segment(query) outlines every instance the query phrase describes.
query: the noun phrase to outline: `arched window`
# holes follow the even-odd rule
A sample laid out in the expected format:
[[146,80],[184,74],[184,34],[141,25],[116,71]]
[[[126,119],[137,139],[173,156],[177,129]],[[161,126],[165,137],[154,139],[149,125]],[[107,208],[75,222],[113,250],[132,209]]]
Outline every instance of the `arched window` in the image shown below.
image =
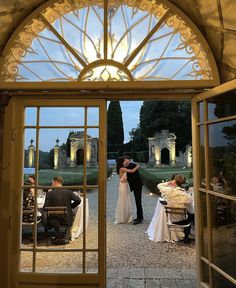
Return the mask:
[[211,81],[213,86],[218,80],[218,75],[214,59],[206,42],[192,22],[179,10],[167,1],[129,0],[120,1],[116,0],[107,1],[95,0],[76,1],[68,0],[48,1],[28,17],[15,33],[4,50],[5,57],[1,69],[1,82],[46,82],[105,81],[175,81],[179,80],[190,81]]

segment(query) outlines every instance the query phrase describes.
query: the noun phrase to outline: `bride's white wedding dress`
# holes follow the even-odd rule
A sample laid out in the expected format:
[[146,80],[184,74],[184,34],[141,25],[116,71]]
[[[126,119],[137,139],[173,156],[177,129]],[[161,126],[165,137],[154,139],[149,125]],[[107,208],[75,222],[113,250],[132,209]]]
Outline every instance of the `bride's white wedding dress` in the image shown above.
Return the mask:
[[119,194],[115,212],[115,224],[124,223],[129,223],[132,221],[131,202],[131,198],[129,186],[127,180],[127,176],[125,172],[124,174],[120,180],[119,182],[118,191]]

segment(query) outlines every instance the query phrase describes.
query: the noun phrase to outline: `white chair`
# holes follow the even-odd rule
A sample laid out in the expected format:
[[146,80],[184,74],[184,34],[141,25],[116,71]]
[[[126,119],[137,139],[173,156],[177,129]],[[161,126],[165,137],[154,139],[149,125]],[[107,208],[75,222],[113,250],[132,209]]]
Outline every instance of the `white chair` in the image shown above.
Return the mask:
[[[187,210],[186,208],[178,207],[165,206],[165,212],[167,215],[167,224],[170,231],[170,235],[173,230],[179,231],[181,228],[184,232],[184,238],[183,242],[187,244],[190,241],[188,237],[190,232],[191,226],[191,222],[188,223],[188,217]],[[179,217],[182,219],[181,222],[185,222],[184,224],[180,224],[172,222],[171,217],[172,216],[176,215],[181,216],[183,217]],[[169,250],[169,245],[168,247],[168,252]],[[176,222],[178,222],[177,220]]]

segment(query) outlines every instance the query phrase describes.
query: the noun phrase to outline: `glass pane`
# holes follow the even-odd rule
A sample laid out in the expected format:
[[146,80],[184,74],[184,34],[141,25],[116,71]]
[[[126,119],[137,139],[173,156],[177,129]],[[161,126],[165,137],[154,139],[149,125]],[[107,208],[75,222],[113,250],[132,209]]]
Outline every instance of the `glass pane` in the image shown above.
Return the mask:
[[84,108],[82,107],[47,107],[45,108],[40,108],[40,126],[83,126],[84,124]]
[[199,108],[199,117],[198,122],[199,120],[201,124],[202,123],[204,122],[204,102],[201,102],[198,104]]
[[27,178],[27,176],[35,173],[35,160],[36,142],[36,129],[30,129],[26,128],[24,132],[24,178],[28,179]]
[[86,237],[86,248],[89,249],[97,249],[98,247],[98,188],[96,188],[87,191],[87,200],[86,205],[89,205],[89,213],[87,217],[88,217],[86,224],[87,224]]
[[96,252],[87,252],[86,255],[86,269],[87,273],[98,273],[98,253]]
[[231,121],[214,124],[209,125],[209,161],[211,185],[211,189],[214,191],[226,194],[236,194],[236,177],[235,179],[236,171],[236,120],[233,121]]
[[37,120],[37,108],[35,107],[28,107],[26,108],[25,109],[25,126],[36,126]]
[[84,151],[84,129],[77,129],[73,131],[70,129],[40,129],[39,136],[39,185],[51,185],[52,178],[55,176],[62,176],[64,180],[63,185],[81,185],[83,182],[83,173]]
[[202,192],[200,192],[200,204],[201,218],[202,230],[203,228],[202,235],[203,235],[202,242],[202,247],[203,251],[202,252],[202,256],[204,256],[207,260],[208,258],[208,239],[207,218],[207,207],[206,198],[206,194]]
[[212,206],[212,220],[213,226],[212,230],[213,246],[213,263],[223,270],[225,272],[235,278],[236,278],[236,266],[231,264],[236,262],[236,253],[232,249],[236,244],[236,202],[230,200],[215,196],[211,196]]
[[98,148],[99,143],[98,141],[99,133],[99,129],[94,129],[96,128],[92,129],[87,129],[87,149],[86,153],[87,171],[87,184],[90,185],[94,185],[98,184]]
[[62,251],[64,252],[40,252],[36,253],[36,272],[45,273],[82,273],[82,262],[83,256],[82,252],[66,252]]
[[[80,190],[78,191],[74,191],[74,193],[80,197],[81,201],[81,202],[78,206],[73,209],[73,221],[71,229],[71,239],[73,242],[73,247],[77,246],[75,247],[82,249],[83,247],[83,234],[85,230],[84,227],[84,223],[83,219],[85,214],[85,222],[86,228],[88,227],[89,219],[89,203],[87,198],[86,197],[86,201],[84,204],[85,195],[84,191]],[[83,210],[86,209],[85,211]]]
[[[213,287],[216,288],[235,288],[235,284],[234,284],[223,276],[217,272],[213,270]],[[230,264],[233,265],[233,263]]]
[[236,115],[236,90],[234,90],[221,95],[214,98],[209,99],[208,102],[208,119],[211,120],[212,120],[224,117]]
[[99,108],[97,107],[91,107],[87,108],[87,125],[90,126],[98,126],[99,124]]
[[205,262],[201,261],[202,265],[203,279],[202,279],[204,283],[209,283],[209,267]]
[[204,137],[204,127],[202,124],[200,127],[200,160],[199,164],[200,168],[200,187],[205,188],[206,188],[206,183],[205,166],[205,154]]
[[33,253],[28,251],[21,251],[20,256],[20,272],[32,272],[33,262]]

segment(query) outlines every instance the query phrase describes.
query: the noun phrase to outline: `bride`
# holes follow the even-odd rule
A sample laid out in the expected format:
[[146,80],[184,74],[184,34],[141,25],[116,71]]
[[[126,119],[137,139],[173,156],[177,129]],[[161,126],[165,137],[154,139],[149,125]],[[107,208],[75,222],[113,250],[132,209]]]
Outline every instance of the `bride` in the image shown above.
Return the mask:
[[133,173],[138,169],[141,167],[138,164],[133,170],[127,169],[123,166],[124,158],[122,157],[118,159],[117,164],[117,175],[118,173],[120,179],[118,189],[119,194],[115,212],[115,224],[124,223],[130,223],[132,220],[131,204],[131,200],[130,191],[127,179],[127,173]]

